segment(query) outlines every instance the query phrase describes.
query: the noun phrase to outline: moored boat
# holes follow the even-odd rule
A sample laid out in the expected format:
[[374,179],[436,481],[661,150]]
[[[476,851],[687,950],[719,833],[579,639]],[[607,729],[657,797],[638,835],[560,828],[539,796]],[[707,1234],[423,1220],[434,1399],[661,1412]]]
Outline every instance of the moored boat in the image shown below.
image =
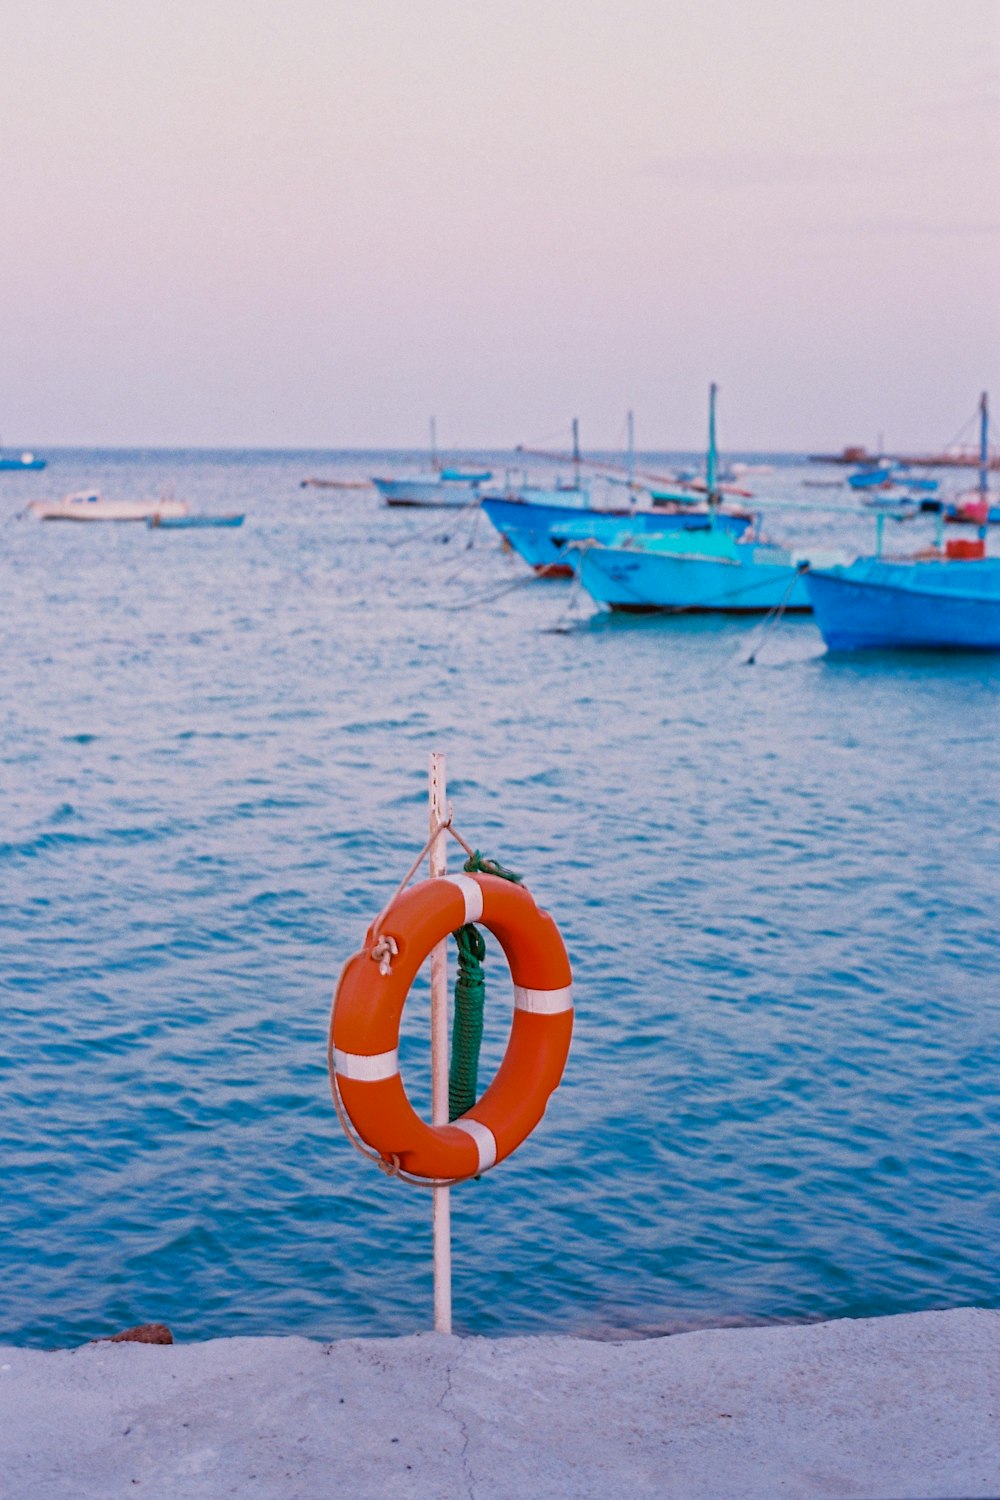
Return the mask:
[[457,470],[444,470],[437,474],[420,475],[398,478],[373,477],[371,482],[386,505],[398,507],[463,508],[477,502],[479,495],[479,487],[492,476],[488,471],[464,472]]
[[[710,451],[709,470],[714,492],[709,496],[678,484],[662,489],[637,483],[635,475],[633,423],[631,411],[627,418],[628,442],[624,481],[618,479],[616,492],[609,484],[602,500],[594,487],[581,488],[578,472],[580,461],[577,422],[573,422],[573,459],[576,476],[573,483],[546,490],[536,487],[509,487],[505,494],[483,494],[480,506],[507,543],[537,572],[550,576],[570,576],[575,571],[579,544],[592,540],[610,544],[625,532],[635,535],[680,531],[704,531],[712,526],[738,537],[752,524],[753,516],[747,511],[722,508],[714,479],[714,453]],[[625,504],[619,498],[623,487],[629,498]],[[714,403],[714,386],[709,399]]]
[[131,522],[144,521],[155,516],[165,518],[187,516],[189,508],[187,502],[164,497],[141,500],[108,500],[97,490],[80,490],[55,501],[34,500],[26,506],[26,513],[41,520],[54,521],[94,522],[103,521]]
[[803,576],[818,626],[830,651],[882,648],[1000,650],[1000,558],[961,554],[949,549],[952,554],[940,558],[888,559],[877,557],[861,558],[848,565],[826,569],[810,568]]
[[582,549],[579,576],[584,589],[598,602],[616,611],[637,613],[660,612],[756,614],[778,609],[788,612],[810,611],[811,606],[796,558],[783,547],[764,541],[738,539],[714,526],[702,533],[678,532],[623,537],[610,547],[597,544]]
[[20,454],[6,454],[0,453],[0,471],[39,471],[45,468],[47,464],[47,460],[29,451],[25,451]]
[[[599,507],[581,501],[579,495],[573,500],[531,498],[530,490],[514,496],[483,496],[480,507],[511,547],[538,573],[568,576],[574,571],[574,554],[567,550],[570,544],[592,539],[611,542],[624,532],[635,534],[671,531],[705,531],[713,520],[707,508]],[[721,511],[713,519],[719,529],[739,536],[750,526],[753,517],[743,513]]]
[[664,528],[641,535],[626,529],[609,544],[584,545],[580,553],[579,581],[596,601],[614,610],[632,612],[698,612],[750,614],[777,610],[798,612],[811,609],[796,559],[786,549],[747,529],[737,536],[722,521],[716,477],[716,385],[710,385],[708,452],[706,470],[709,504],[701,529]]
[[809,567],[804,579],[820,630],[830,651],[905,648],[987,651],[1000,650],[1000,558],[986,556],[986,533],[991,513],[988,454],[988,397],[984,392],[980,401],[980,488],[958,519],[978,524],[979,537],[952,539],[942,546],[944,522],[954,518],[938,507],[936,544],[909,558],[888,558],[883,555],[884,516],[879,516],[875,555],[833,568]]
[[233,528],[242,526],[245,518],[245,513],[166,515],[159,512],[146,518],[147,526],[154,529],[182,529],[218,527]]
[[462,508],[478,503],[480,487],[492,477],[491,471],[443,466],[438,461],[435,421],[432,417],[430,424],[430,471],[401,477],[372,476],[371,482],[385,505],[396,507],[441,508]]
[[891,488],[894,482],[894,468],[890,465],[864,467],[848,476],[848,484],[852,489],[861,490]]

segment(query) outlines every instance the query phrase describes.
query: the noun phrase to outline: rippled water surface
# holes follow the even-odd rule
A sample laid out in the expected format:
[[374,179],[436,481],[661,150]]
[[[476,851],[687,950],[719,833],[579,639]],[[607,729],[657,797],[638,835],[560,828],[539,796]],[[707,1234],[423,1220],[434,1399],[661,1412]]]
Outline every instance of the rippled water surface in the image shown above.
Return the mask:
[[[760,628],[746,621],[594,617],[566,583],[531,581],[475,518],[381,511],[369,492],[299,489],[304,473],[368,473],[387,461],[311,454],[59,454],[44,475],[0,477],[3,536],[0,923],[2,938],[0,1339],[56,1346],[159,1318],[180,1337],[291,1332],[323,1337],[422,1330],[431,1319],[429,1195],[383,1179],[342,1138],[329,1100],[323,1048],[335,977],[425,839],[427,754],[445,750],[456,823],[472,841],[520,871],[562,926],[576,972],[577,1027],[568,1073],[540,1129],[509,1163],[453,1194],[456,1327],[472,1332],[646,1332],[706,1323],[869,1314],[998,1302],[998,922],[1000,661],[928,655],[828,659],[809,620],[788,620],[766,636],[755,667],[743,664]],[[26,499],[96,483],[119,498],[172,486],[198,509],[245,509],[242,530],[153,533],[142,526],[46,525],[13,519]],[[426,986],[408,1006],[403,1065],[415,1099],[426,1100]],[[496,1065],[509,1019],[509,976],[491,947],[487,1063]],[[827,518],[806,512],[784,522],[801,539],[823,537]],[[770,483],[801,498],[801,471],[786,468]],[[835,532],[868,543],[868,522],[840,519]]]

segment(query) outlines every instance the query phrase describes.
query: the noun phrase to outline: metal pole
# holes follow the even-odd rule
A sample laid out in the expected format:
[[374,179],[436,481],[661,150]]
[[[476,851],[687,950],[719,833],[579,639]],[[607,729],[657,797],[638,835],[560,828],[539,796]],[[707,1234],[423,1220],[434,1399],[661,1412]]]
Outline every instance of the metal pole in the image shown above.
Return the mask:
[[708,494],[708,502],[710,506],[714,505],[718,498],[716,491],[716,463],[717,459],[716,440],[716,406],[717,386],[713,381],[709,389],[709,431],[708,450],[706,464],[706,486]]
[[[431,956],[431,1015],[432,1125],[447,1125],[449,1114],[448,1087],[449,1058],[448,1013],[447,944],[446,940],[434,947]],[[434,1329],[446,1335],[452,1332],[450,1194],[450,1187],[433,1188]],[[441,752],[431,752],[429,773],[430,831],[447,817],[445,758]],[[432,877],[445,874],[447,865],[447,835],[442,831],[434,841],[429,852],[430,873]]]

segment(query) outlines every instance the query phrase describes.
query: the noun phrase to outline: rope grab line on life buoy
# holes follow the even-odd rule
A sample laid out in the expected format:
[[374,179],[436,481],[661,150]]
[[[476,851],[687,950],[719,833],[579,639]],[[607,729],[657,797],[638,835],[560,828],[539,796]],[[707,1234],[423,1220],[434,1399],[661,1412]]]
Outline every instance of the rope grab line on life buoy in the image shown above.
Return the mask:
[[[332,1094],[345,1130],[350,1126],[387,1172],[427,1185],[461,1181],[481,1174],[513,1152],[540,1122],[549,1098],[561,1080],[569,1050],[573,1022],[572,975],[563,940],[551,915],[540,909],[524,886],[478,870],[475,874],[442,875],[400,891],[368,931],[363,949],[347,961],[339,981],[331,1015],[328,1050]],[[466,923],[480,923],[496,936],[508,960],[514,984],[514,1015],[506,1051],[493,1082],[473,1107],[449,1125],[430,1126],[417,1115],[407,1096],[399,1073],[398,1050],[402,1011],[413,980],[434,947]]]

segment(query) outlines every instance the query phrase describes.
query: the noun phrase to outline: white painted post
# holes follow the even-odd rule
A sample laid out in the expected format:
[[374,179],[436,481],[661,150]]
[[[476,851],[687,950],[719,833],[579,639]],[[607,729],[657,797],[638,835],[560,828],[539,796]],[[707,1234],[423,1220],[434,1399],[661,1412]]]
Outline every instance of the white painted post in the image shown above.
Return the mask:
[[[447,944],[447,939],[434,948],[431,955],[431,1015],[432,1125],[447,1125],[449,1114],[448,1085],[449,1064]],[[436,1332],[450,1334],[452,1330],[450,1198],[450,1187],[433,1188],[434,1327]],[[447,817],[445,758],[441,752],[431,752],[429,773],[430,832]],[[431,877],[445,874],[447,866],[447,835],[443,830],[432,843],[429,853]]]

